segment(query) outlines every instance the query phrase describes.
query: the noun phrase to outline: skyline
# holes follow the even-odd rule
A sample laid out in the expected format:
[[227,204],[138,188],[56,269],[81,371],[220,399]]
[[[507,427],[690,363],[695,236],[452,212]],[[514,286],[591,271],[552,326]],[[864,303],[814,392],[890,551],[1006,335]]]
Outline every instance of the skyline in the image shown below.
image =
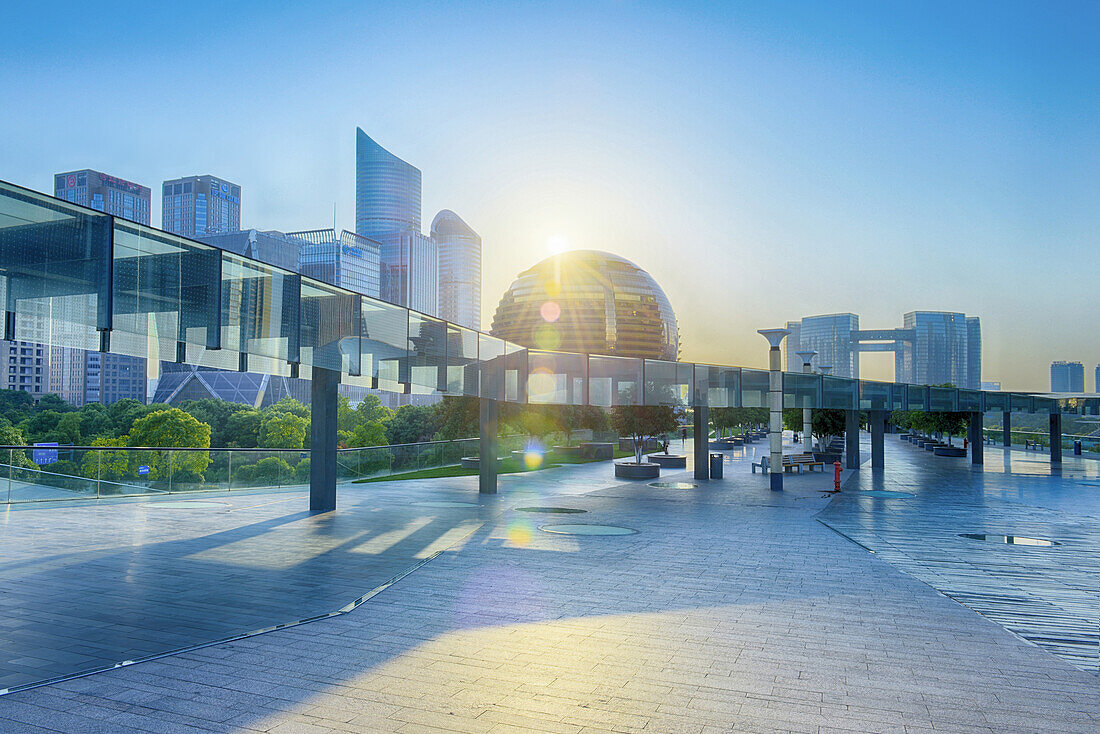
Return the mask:
[[[674,11],[626,2],[575,9],[569,27],[550,10],[434,7],[430,10],[299,8],[272,14],[248,6],[213,31],[200,24],[201,8],[174,9],[170,28],[157,8],[119,29],[89,9],[61,3],[54,24],[38,24],[18,37],[5,30],[0,83],[13,111],[0,120],[0,134],[20,145],[0,148],[0,178],[49,193],[54,173],[88,167],[154,188],[153,225],[160,226],[159,184],[180,176],[209,173],[238,183],[243,189],[242,226],[288,231],[330,225],[335,199],[338,229],[354,229],[354,127],[360,126],[383,146],[424,172],[424,214],[453,209],[481,234],[484,242],[483,325],[516,275],[550,254],[560,237],[573,249],[607,250],[640,265],[666,290],[679,319],[684,359],[764,366],[767,347],[754,331],[813,314],[852,311],[870,324],[892,326],[912,310],[961,311],[982,317],[984,378],[1010,389],[1046,390],[1053,359],[1100,363],[1100,342],[1087,275],[1099,266],[1096,168],[1100,155],[1094,88],[1099,68],[1081,14],[1097,12],[1082,4],[1076,13],[1028,13],[1021,5],[997,12],[944,6],[941,13],[871,6],[832,17],[809,5],[794,19],[749,6],[721,14],[696,5]],[[234,69],[227,79],[176,80],[186,104],[168,104],[162,75],[185,51]],[[92,71],[95,49],[81,43],[111,29],[134,57],[98,59],[116,67],[140,58],[123,87]],[[300,31],[293,65],[266,47],[234,44],[247,27],[253,36]],[[90,116],[75,130],[62,114],[42,115],[60,100],[83,109],[107,99],[128,117]],[[888,379],[893,368],[865,355],[863,374]],[[655,53],[636,42],[659,29],[669,44]],[[349,47],[357,31],[377,44]]]

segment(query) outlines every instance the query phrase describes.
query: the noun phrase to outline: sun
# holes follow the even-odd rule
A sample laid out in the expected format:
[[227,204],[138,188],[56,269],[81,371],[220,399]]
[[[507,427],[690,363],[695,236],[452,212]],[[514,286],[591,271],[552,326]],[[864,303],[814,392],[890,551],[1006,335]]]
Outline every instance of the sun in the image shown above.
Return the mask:
[[547,248],[551,254],[555,255],[565,252],[569,249],[569,244],[567,238],[561,235],[551,235],[547,240]]

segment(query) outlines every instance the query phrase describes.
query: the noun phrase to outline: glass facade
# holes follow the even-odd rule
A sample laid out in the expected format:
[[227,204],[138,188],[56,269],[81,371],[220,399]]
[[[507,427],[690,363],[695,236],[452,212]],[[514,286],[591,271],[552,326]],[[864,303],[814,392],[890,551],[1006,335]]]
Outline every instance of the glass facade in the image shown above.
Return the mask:
[[519,275],[500,301],[492,322],[492,333],[514,342],[535,348],[669,360],[677,360],[679,348],[677,323],[670,303],[658,284],[641,268],[618,256],[596,251],[575,251],[552,256]]
[[1055,393],[1084,393],[1084,365],[1080,362],[1056,361],[1051,363],[1050,372],[1050,392]]
[[240,231],[241,186],[210,175],[201,175],[165,181],[162,186],[162,229],[188,237],[198,237]]
[[[207,369],[250,371],[269,377],[308,376],[311,366],[341,371],[344,383],[400,393],[451,393],[521,402],[611,406],[640,404],[766,407],[769,377],[765,370],[529,348],[185,238],[112,217],[0,182],[0,279],[9,374],[32,375],[39,358],[35,343],[102,351],[99,361],[102,376],[107,353],[162,361],[175,397],[205,397],[222,389],[247,391],[243,401],[255,402],[260,391],[291,392],[280,380],[267,379],[267,387],[221,384],[230,374]],[[792,407],[967,410],[1006,409],[1023,412],[1071,411],[1084,415],[1100,415],[1100,398],[1082,398],[1063,403],[1043,396],[858,381],[834,376],[804,375],[800,372],[784,375],[785,404]]]
[[434,218],[431,228],[431,239],[436,243],[438,262],[438,315],[451,322],[475,329],[480,329],[481,321],[482,277],[482,244],[480,236],[456,214],[449,210],[443,210]]
[[802,372],[802,362],[795,352],[802,351],[818,351],[814,360],[814,365],[832,365],[831,375],[859,379],[859,366],[853,333],[859,330],[859,317],[851,312],[807,317],[798,322],[789,322],[788,327],[793,332],[786,338],[787,368],[788,372]]
[[344,230],[338,235],[334,228],[286,233],[287,240],[299,242],[297,269],[302,275],[320,280],[374,298],[380,297],[380,259],[381,245],[377,242]]
[[949,383],[958,387],[975,388],[980,387],[980,360],[975,369],[979,375],[976,383],[971,381],[971,369],[967,361],[971,351],[970,338],[972,331],[977,335],[976,351],[980,354],[980,329],[977,319],[969,320],[962,313],[939,312],[910,312],[903,316],[903,327],[915,333],[912,342],[902,342],[895,356],[895,379],[900,382],[932,385]]

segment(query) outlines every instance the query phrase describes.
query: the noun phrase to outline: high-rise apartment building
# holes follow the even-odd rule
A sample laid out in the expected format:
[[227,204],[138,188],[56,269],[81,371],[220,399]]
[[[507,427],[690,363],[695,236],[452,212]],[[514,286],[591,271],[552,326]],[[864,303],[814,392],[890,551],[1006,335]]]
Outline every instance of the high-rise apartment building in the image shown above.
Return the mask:
[[240,186],[210,175],[200,175],[171,180],[163,182],[162,209],[162,229],[187,237],[198,237],[240,230],[240,214],[241,192]]
[[443,210],[436,215],[431,225],[431,237],[438,249],[438,317],[474,329],[481,329],[482,245],[480,236],[453,211]]
[[287,239],[300,241],[297,270],[303,275],[375,298],[379,298],[380,280],[380,244],[366,237],[360,236],[345,230],[338,234],[333,228],[287,233]]
[[149,188],[111,175],[89,169],[56,174],[54,185],[54,196],[61,199],[146,225],[150,224],[151,192]]
[[2,384],[6,389],[21,390],[29,393],[36,399],[49,392],[50,362],[50,348],[40,343],[17,341],[0,341],[0,357],[6,370],[6,378]]
[[357,127],[356,150],[356,233],[380,244],[380,298],[434,316],[438,311],[438,259],[436,242],[421,232],[421,171],[384,149]]
[[1080,362],[1056,361],[1051,363],[1050,372],[1050,390],[1054,393],[1084,393],[1084,365]]
[[815,365],[832,364],[832,374],[852,378],[859,378],[859,355],[863,352],[895,352],[895,381],[917,384],[949,384],[976,390],[981,386],[981,330],[979,318],[950,312],[915,311],[903,315],[903,327],[895,329],[860,329],[858,316],[854,314],[833,314],[808,317],[786,324],[792,333],[786,338],[787,371],[801,372],[801,361],[795,354],[799,351],[817,350]]

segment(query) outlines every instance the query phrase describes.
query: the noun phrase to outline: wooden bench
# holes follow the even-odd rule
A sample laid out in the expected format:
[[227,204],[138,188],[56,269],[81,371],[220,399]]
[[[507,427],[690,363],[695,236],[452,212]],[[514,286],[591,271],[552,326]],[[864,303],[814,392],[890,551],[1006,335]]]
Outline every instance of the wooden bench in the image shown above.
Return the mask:
[[823,461],[816,461],[812,454],[799,454],[790,457],[790,462],[794,464],[798,464],[809,469],[811,473],[815,467],[819,467],[824,473],[825,466]]
[[760,468],[762,474],[769,474],[769,456],[762,456],[759,462],[755,462],[751,463],[751,469],[753,474],[755,474],[757,468]]

